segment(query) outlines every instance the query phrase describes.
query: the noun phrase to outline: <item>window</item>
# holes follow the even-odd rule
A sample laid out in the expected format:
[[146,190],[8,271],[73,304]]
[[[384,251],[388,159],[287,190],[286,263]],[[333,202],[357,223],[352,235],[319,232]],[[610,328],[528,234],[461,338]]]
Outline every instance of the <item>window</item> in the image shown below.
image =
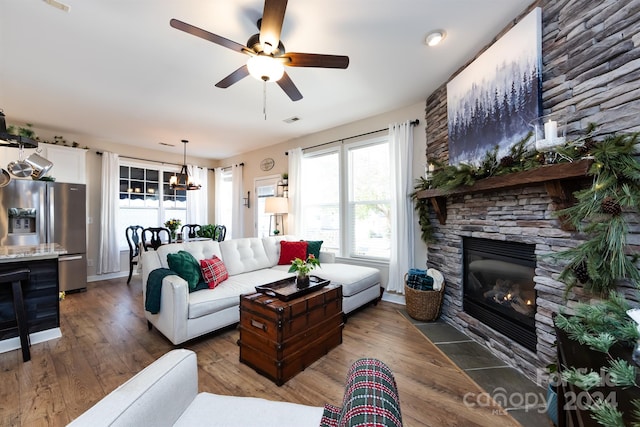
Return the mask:
[[338,150],[326,153],[311,155],[303,158],[302,167],[302,186],[301,197],[303,209],[302,218],[303,235],[314,240],[323,240],[323,250],[340,254],[341,243],[340,232],[340,158]]
[[119,243],[121,248],[126,249],[127,245],[124,231],[128,225],[140,225],[144,227],[154,227],[161,226],[169,219],[176,218],[181,220],[184,225],[186,221],[186,191],[174,191],[169,188],[169,179],[174,173],[178,172],[179,168],[165,165],[159,167],[121,160],[120,173],[119,206],[119,220],[118,229],[123,231],[119,235]]
[[377,259],[388,259],[390,255],[390,201],[388,140],[384,137],[354,143],[332,150],[307,154],[303,157],[302,178],[302,208],[302,221],[303,233],[305,237],[324,241],[322,250],[333,251],[337,256]]
[[226,226],[226,236],[232,236],[232,211],[233,199],[232,195],[233,191],[232,178],[232,168],[222,169],[220,173],[220,181],[216,187],[216,224],[221,224]]
[[390,258],[390,190],[389,179],[390,175],[388,142],[347,148],[348,155],[348,209],[347,216],[348,220],[347,235],[350,251],[350,256],[355,257]]
[[272,197],[277,195],[277,184],[278,176],[256,179],[254,188],[255,200],[255,235],[262,238],[270,235],[272,226],[271,214],[265,213],[265,201],[267,197]]

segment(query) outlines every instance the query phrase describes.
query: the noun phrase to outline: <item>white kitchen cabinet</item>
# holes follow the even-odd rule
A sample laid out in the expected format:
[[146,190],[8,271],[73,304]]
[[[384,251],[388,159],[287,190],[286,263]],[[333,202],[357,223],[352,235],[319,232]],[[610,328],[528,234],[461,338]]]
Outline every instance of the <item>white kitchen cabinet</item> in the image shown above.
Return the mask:
[[75,148],[48,144],[40,144],[38,148],[42,148],[40,155],[46,158],[53,163],[53,166],[47,175],[56,179],[56,182],[61,182],[82,184],[86,184],[86,156],[87,150],[79,148]]
[[[86,184],[86,154],[87,150],[79,148],[40,143],[37,149],[24,149],[23,159],[35,152],[52,162],[53,166],[46,176],[55,178],[56,182]],[[0,167],[6,169],[9,162],[19,160],[19,152],[18,148],[0,147]]]

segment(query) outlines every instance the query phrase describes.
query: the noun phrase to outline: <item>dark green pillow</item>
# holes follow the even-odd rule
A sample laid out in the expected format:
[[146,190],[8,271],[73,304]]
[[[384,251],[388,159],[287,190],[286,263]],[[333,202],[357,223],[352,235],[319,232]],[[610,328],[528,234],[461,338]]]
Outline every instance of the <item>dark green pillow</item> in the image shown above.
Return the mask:
[[188,283],[190,291],[196,290],[199,283],[203,281],[201,274],[201,270],[199,262],[188,252],[182,250],[177,253],[169,254],[167,256],[168,267]]
[[320,256],[321,246],[323,243],[323,241],[307,241],[307,257],[311,254],[313,254],[315,258],[319,259]]

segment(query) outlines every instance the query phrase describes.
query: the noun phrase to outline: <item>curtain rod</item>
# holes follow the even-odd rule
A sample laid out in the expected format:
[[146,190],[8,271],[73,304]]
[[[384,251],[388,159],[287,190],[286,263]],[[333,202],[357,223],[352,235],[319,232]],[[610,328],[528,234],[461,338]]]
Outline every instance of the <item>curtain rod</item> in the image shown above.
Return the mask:
[[[182,166],[182,164],[178,164],[170,162],[157,161],[153,160],[145,159],[136,157],[126,156],[119,155],[120,158],[124,158],[129,159],[142,161],[160,164],[165,164],[169,165]],[[97,151],[96,150],[96,154],[100,156],[103,155],[103,152]]]
[[[158,161],[140,158],[136,157],[119,155],[119,157],[129,159],[142,161],[166,165],[183,166],[182,164],[173,163],[169,162]],[[96,150],[96,154],[100,156],[104,153]],[[213,171],[216,169],[214,168],[208,168],[209,171]],[[244,166],[244,163],[240,163],[241,166]]]
[[[231,165],[231,166],[220,167],[223,171],[226,170],[230,169],[235,165]],[[235,164],[236,168],[238,166],[244,167],[244,162],[242,162],[238,164]],[[215,171],[216,168],[210,168],[207,170],[211,171]]]
[[[306,150],[323,146],[333,144],[337,142],[342,142],[345,140],[352,139],[388,130],[388,128],[383,128],[385,129],[380,129],[348,137],[343,138],[328,142],[319,144],[312,146],[301,149]],[[416,120],[410,121],[410,125],[415,126],[420,123],[419,119],[414,119]],[[288,155],[288,151],[286,151],[284,155]]]

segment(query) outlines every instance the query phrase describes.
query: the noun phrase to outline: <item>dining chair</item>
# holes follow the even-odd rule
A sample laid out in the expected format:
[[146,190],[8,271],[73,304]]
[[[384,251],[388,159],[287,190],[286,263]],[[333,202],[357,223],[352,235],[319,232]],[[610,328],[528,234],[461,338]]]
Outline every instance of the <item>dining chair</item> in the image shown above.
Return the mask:
[[129,284],[131,279],[134,266],[138,264],[140,253],[141,233],[144,227],[137,225],[133,225],[127,227],[125,231],[127,241],[129,248],[129,274],[127,284]]
[[222,225],[216,225],[214,232],[214,240],[218,241],[219,242],[224,241],[224,240],[226,236],[226,226]]
[[[181,227],[181,232],[183,239],[191,238],[192,239],[197,237],[197,231],[202,227],[198,224],[186,224]],[[187,229],[187,233],[185,233],[185,229]]]
[[[146,227],[142,232],[142,242],[144,250],[147,251],[151,248],[156,251],[159,246],[167,243],[171,243],[171,233],[169,229],[164,227]],[[166,235],[166,239],[163,240],[163,235]]]

